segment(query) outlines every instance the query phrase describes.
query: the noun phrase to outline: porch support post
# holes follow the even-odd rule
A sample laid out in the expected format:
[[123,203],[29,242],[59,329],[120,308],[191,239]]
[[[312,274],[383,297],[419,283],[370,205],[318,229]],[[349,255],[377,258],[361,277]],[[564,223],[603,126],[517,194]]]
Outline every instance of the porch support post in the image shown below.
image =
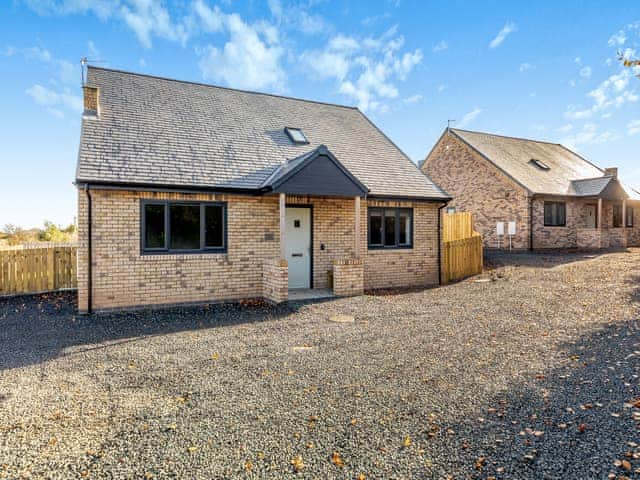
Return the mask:
[[361,219],[361,206],[360,197],[356,196],[354,199],[355,211],[355,227],[354,232],[355,230],[354,238],[355,244],[354,246],[355,258],[360,258],[360,241]]
[[285,244],[286,240],[285,236],[286,224],[286,195],[283,193],[279,193],[279,209],[280,249],[280,258],[285,261],[286,257],[286,246]]
[[626,212],[627,208],[626,199],[623,199],[622,208],[622,228],[626,228],[627,224],[626,219]]
[[603,202],[602,198],[598,198],[597,215],[597,228],[600,229],[602,228],[602,224],[603,224],[602,220],[603,208]]

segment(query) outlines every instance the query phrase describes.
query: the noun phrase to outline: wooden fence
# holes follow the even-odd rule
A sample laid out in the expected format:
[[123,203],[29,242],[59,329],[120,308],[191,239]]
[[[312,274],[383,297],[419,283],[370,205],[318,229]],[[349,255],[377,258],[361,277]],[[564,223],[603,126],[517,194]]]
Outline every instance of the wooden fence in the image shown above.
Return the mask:
[[0,250],[0,296],[43,292],[77,288],[77,246],[60,246],[58,247],[48,247],[9,249]]
[[473,228],[473,221],[472,214],[468,212],[459,212],[461,213],[444,214],[442,220],[442,230],[443,236],[442,240],[445,242],[464,239],[472,237],[474,233]]
[[443,248],[442,257],[442,283],[447,283],[482,273],[483,269],[483,245],[482,236],[478,233],[473,231],[473,221],[471,213],[465,213],[444,214],[442,221]]

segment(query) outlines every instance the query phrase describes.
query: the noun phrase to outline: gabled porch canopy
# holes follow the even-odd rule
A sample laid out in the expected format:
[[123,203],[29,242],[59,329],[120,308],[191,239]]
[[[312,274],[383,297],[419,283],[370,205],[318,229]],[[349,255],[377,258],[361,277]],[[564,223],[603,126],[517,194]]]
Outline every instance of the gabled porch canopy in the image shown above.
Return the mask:
[[617,178],[613,176],[604,176],[595,178],[575,180],[571,181],[571,194],[583,198],[600,199],[610,201],[622,201],[627,200],[632,201],[636,201],[640,200],[640,195],[632,189],[626,186]]
[[293,195],[310,195],[340,197],[364,197],[370,190],[352,174],[329,150],[326,146],[320,145],[319,147],[278,167],[274,172],[263,184],[263,191],[268,192],[281,193]]

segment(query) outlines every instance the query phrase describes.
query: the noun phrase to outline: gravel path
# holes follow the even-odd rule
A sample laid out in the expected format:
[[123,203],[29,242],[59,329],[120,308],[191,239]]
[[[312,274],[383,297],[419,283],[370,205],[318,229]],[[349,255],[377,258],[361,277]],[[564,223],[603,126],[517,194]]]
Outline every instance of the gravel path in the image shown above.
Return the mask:
[[[0,478],[268,478],[407,479],[412,478],[531,479],[640,478],[640,403],[633,405],[640,395],[640,249],[601,255],[501,255],[489,259],[494,268],[481,277],[439,289],[274,307],[253,304],[83,317],[75,315],[72,294],[0,299]],[[354,323],[329,323],[329,315],[354,315]]]

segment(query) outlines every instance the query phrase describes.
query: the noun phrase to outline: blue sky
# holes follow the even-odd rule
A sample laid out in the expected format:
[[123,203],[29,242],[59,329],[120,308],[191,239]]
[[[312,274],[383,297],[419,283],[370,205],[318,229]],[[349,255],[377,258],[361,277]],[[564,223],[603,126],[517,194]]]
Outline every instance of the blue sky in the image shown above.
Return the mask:
[[77,207],[74,180],[80,125],[80,57],[103,61],[97,65],[183,79],[359,106],[415,161],[423,159],[451,118],[457,127],[562,142],[601,166],[618,166],[626,182],[640,187],[640,80],[616,61],[616,52],[640,57],[640,5],[637,0],[599,1],[432,1],[382,0],[378,2],[309,0],[305,2],[282,0],[240,2],[201,0],[15,0],[0,5],[0,70],[3,74],[0,92],[0,226],[10,222],[31,228],[49,219],[61,224],[72,222]]

